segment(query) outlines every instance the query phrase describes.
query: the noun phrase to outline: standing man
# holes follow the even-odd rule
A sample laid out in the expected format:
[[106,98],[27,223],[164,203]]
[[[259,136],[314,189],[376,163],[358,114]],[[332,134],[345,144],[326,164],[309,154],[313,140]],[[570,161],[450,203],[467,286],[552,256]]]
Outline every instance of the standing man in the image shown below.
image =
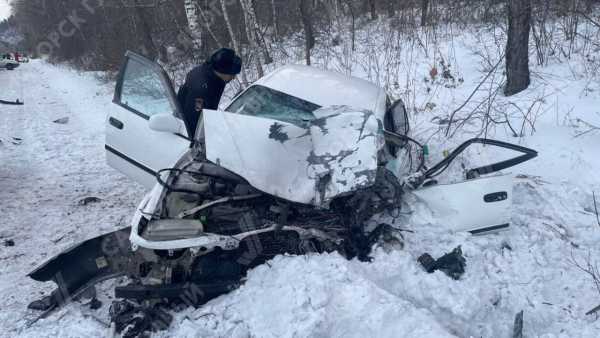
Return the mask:
[[180,88],[177,95],[178,100],[183,110],[183,116],[190,138],[194,138],[199,118],[204,108],[214,110],[218,109],[218,106],[225,88],[226,84],[232,80],[241,72],[242,62],[241,58],[237,56],[234,50],[226,48],[221,48],[214,53],[208,60],[201,65],[194,68],[187,74],[185,82]]

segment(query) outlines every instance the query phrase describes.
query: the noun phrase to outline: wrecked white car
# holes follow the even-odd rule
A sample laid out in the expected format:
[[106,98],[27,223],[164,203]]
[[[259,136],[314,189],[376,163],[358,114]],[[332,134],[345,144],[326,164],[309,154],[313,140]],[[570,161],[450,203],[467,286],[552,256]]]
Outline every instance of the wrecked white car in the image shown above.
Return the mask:
[[[277,255],[336,251],[348,258],[368,259],[371,246],[381,238],[395,240],[392,226],[370,222],[372,215],[399,208],[403,193],[414,193],[457,223],[452,229],[483,233],[508,228],[512,183],[510,176],[496,174],[501,170],[535,157],[537,153],[533,150],[493,140],[473,139],[462,145],[441,162],[430,169],[425,168],[420,144],[409,137],[408,117],[402,101],[391,102],[383,89],[366,81],[304,66],[285,66],[262,78],[236,97],[224,111],[204,110],[194,140],[189,139],[170,80],[160,66],[134,53],[127,53],[116,88],[114,99],[117,106],[107,117],[106,151],[109,164],[152,190],[142,201],[128,228],[86,241],[52,259],[31,273],[30,277],[38,281],[54,281],[59,286],[56,291],[34,306],[48,311],[77,296],[100,281],[124,275],[129,277],[130,283],[116,287],[116,297],[151,304],[168,300],[197,305],[240,285],[247,270]],[[473,142],[508,148],[523,153],[515,158],[468,171],[463,182],[440,186],[433,178],[446,169],[451,161]]]

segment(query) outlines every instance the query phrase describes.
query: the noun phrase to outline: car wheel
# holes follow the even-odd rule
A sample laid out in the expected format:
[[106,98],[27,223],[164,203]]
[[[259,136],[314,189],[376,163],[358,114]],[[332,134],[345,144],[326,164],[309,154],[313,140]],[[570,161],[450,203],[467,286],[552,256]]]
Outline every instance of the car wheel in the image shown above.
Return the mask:
[[14,70],[15,67],[13,66],[15,65],[9,64],[6,66],[7,70]]

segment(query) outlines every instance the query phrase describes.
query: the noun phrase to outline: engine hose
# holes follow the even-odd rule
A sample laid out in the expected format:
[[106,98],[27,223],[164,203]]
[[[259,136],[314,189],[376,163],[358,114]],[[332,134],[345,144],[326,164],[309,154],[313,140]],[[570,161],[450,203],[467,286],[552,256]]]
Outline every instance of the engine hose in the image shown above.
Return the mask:
[[384,136],[386,140],[390,142],[395,144],[396,146],[403,147],[405,142],[411,142],[418,146],[421,154],[419,166],[418,166],[416,171],[419,172],[425,167],[424,148],[422,144],[416,140],[408,136],[399,134],[392,132],[384,130]]

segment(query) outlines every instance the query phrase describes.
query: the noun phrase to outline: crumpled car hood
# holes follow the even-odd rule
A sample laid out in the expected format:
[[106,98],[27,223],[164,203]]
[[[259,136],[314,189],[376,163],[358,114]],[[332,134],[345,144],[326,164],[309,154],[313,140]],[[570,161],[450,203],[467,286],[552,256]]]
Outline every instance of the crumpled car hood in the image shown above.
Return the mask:
[[325,208],[334,197],[373,185],[375,181],[378,164],[378,154],[384,143],[381,123],[371,111],[356,109],[345,106],[334,106],[320,109],[314,112],[316,119],[307,123],[307,128],[275,120],[220,111],[205,110],[203,114],[204,134],[207,159],[231,171],[247,180],[253,187],[264,192],[291,201]]

